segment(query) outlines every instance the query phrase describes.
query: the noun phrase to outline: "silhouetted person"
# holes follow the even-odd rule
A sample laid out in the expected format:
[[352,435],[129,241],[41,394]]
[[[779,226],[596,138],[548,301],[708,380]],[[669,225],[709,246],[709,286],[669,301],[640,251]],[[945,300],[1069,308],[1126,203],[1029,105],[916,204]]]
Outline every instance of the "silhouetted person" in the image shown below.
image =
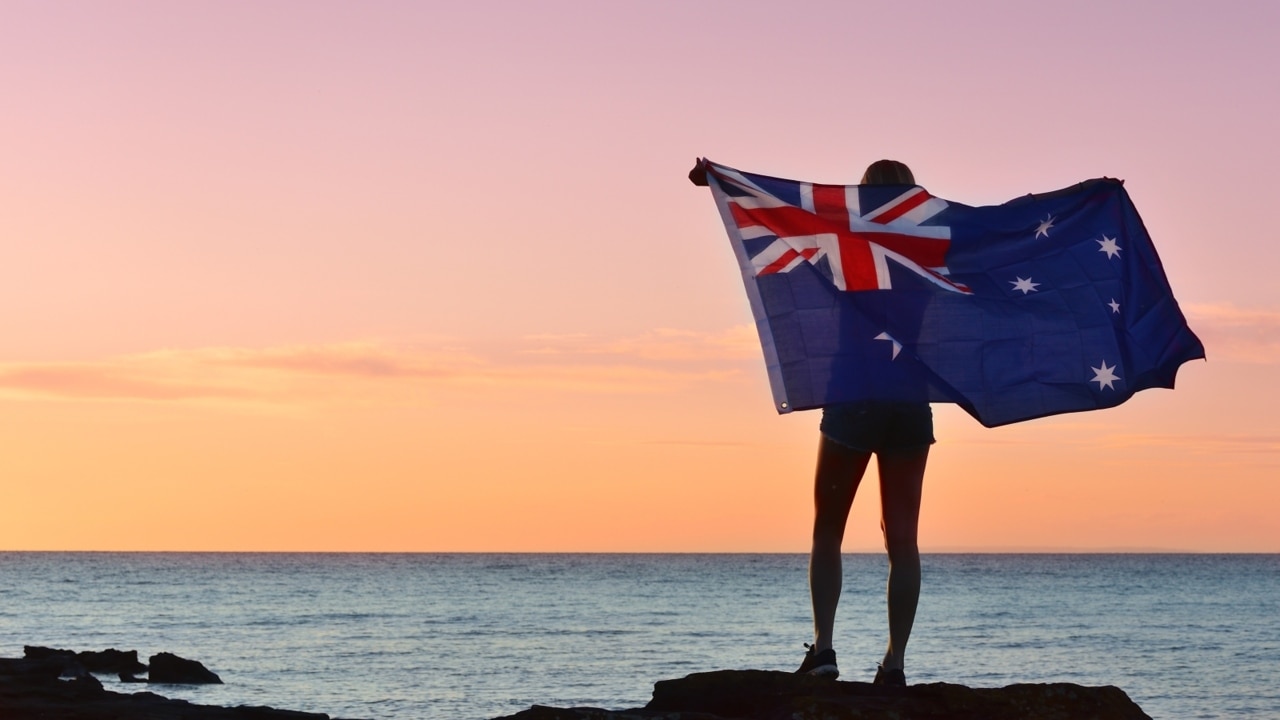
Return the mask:
[[[820,426],[821,435],[815,477],[815,512],[809,573],[815,636],[797,673],[834,677],[840,675],[832,642],[834,622],[842,584],[841,545],[853,499],[872,456],[876,455],[880,485],[882,530],[889,559],[887,596],[889,635],[887,646],[873,683],[905,686],[904,653],[913,625],[920,591],[921,577],[917,538],[923,479],[930,445],[934,442],[931,409],[927,402],[903,402],[874,400],[825,407]],[[904,163],[881,159],[867,168],[860,184],[916,184],[912,173]],[[695,185],[707,186],[705,160],[699,160],[688,176]]]

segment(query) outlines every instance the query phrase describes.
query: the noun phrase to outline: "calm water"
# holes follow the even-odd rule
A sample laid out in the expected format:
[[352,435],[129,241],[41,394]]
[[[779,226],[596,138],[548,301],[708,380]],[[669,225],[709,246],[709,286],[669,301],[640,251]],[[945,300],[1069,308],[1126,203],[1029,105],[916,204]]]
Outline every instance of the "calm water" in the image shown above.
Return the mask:
[[[164,650],[201,661],[224,678],[225,686],[163,689],[163,694],[214,704],[265,704],[355,718],[493,718],[539,704],[635,707],[647,702],[653,681],[722,668],[795,669],[810,631],[804,555],[455,555],[0,553],[0,656],[20,657],[24,643],[75,649],[137,649],[143,657]],[[1276,555],[929,555],[924,559],[925,589],[907,660],[911,682],[944,681],[979,686],[1058,681],[1121,687],[1154,718],[1280,718],[1280,556]],[[869,680],[884,646],[883,557],[850,554],[836,636],[844,679]],[[105,679],[113,690],[135,691]]]

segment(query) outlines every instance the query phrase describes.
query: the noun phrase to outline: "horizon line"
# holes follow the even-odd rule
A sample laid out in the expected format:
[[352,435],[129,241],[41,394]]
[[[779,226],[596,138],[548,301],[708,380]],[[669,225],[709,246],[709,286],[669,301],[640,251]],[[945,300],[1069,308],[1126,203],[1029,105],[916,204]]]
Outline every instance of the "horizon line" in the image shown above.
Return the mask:
[[[764,550],[333,550],[286,550],[166,549],[0,549],[1,554],[146,554],[341,555],[808,555],[808,551]],[[1014,555],[1060,555],[1064,554],[1081,555],[1159,554],[1174,555],[1269,555],[1280,554],[1280,550],[1205,550],[1132,546],[1120,546],[1096,548],[1063,546],[1028,546],[986,547],[945,546],[931,549],[921,549],[921,555]],[[842,555],[884,555],[881,549],[858,548],[842,551]]]

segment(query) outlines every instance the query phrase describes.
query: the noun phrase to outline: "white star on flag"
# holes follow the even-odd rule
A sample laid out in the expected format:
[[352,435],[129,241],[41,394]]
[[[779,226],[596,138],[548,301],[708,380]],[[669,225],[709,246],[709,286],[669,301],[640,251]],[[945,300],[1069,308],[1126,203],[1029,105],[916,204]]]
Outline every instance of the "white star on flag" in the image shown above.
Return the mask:
[[1053,226],[1053,216],[1047,215],[1045,219],[1041,221],[1036,231],[1035,238],[1038,238],[1043,235],[1047,238],[1049,229]]
[[895,361],[902,347],[900,343],[893,338],[886,332],[882,332],[873,339],[886,340],[892,342],[892,359]]
[[1037,290],[1036,289],[1040,283],[1032,282],[1031,278],[1029,277],[1025,279],[1018,277],[1016,281],[1008,281],[1013,285],[1012,289],[1022,291],[1024,295]]
[[1096,240],[1100,246],[1100,252],[1104,252],[1110,258],[1118,257],[1121,248],[1116,243],[1116,238],[1109,238],[1104,234],[1102,240]]
[[1118,314],[1120,311],[1120,307],[1119,303],[1112,298],[1108,305],[1113,311],[1113,313]]
[[1094,371],[1095,377],[1090,381],[1099,383],[1099,389],[1107,388],[1114,389],[1113,382],[1122,379],[1113,373],[1117,366],[1108,366],[1104,359],[1101,363],[1101,367],[1093,368],[1089,368]]

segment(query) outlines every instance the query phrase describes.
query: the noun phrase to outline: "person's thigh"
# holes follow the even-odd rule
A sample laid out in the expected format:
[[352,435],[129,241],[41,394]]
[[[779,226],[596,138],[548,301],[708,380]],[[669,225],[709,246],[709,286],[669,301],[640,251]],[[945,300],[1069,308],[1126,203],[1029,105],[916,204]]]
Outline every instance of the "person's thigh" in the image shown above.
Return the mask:
[[815,532],[826,531],[842,535],[849,511],[862,477],[871,457],[871,453],[850,448],[822,434],[820,443],[815,482]]
[[927,445],[917,449],[878,454],[882,512],[882,524],[887,544],[906,541],[912,543],[916,542],[924,476],[929,449]]

